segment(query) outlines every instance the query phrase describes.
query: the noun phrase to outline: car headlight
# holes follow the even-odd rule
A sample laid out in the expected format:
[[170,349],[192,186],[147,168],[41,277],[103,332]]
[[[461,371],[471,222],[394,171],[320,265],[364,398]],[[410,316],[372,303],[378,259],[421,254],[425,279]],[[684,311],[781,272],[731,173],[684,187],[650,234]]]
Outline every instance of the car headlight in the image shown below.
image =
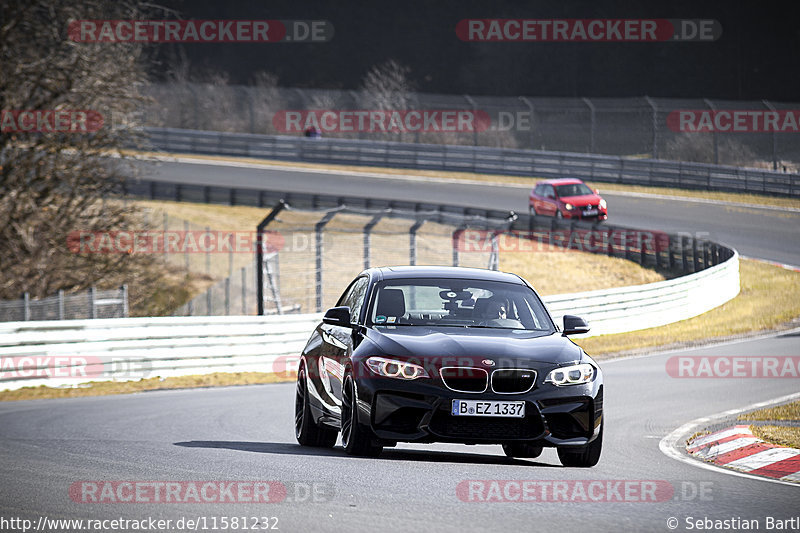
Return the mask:
[[572,385],[589,383],[593,380],[595,373],[595,369],[590,363],[581,364],[558,368],[549,373],[545,381],[553,384],[557,386]]
[[429,376],[425,369],[419,365],[407,362],[379,357],[369,357],[366,361],[368,368],[374,373],[380,376],[385,377],[407,380],[412,380],[423,377],[428,378]]
[[568,203],[565,204],[565,209],[569,210],[573,210],[574,208],[574,206],[572,204]]
[[599,203],[599,207],[602,209],[606,209],[607,208],[607,204],[605,200],[603,199],[601,199]]

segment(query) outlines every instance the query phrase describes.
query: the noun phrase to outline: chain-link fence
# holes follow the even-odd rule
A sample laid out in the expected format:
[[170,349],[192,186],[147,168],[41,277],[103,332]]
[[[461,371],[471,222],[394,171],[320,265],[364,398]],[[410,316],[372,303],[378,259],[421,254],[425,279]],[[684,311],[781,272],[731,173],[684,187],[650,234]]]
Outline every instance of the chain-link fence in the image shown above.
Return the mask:
[[[723,164],[794,171],[800,166],[799,104],[758,101],[731,101],[699,99],[502,97],[408,93],[390,104],[402,103],[402,109],[394,109],[367,92],[187,83],[167,83],[148,86],[146,91],[154,101],[142,111],[136,122],[149,126],[218,131],[294,135],[301,135],[316,124],[324,137],[369,139],[421,143],[471,145],[630,156]],[[411,109],[432,111],[430,124],[424,118],[392,127],[391,114],[396,110],[402,123]],[[465,126],[456,120],[451,125],[435,111],[467,111],[474,120]],[[764,127],[771,113],[780,118],[774,128]],[[377,109],[381,127],[377,127],[368,113]],[[112,117],[111,122],[123,125],[127,117]],[[682,120],[681,112],[692,119]]]
[[[287,206],[269,225],[263,246],[261,279],[264,287],[261,312],[265,314],[279,314],[313,312],[334,304],[344,288],[364,267],[412,264],[473,266],[483,268],[497,268],[497,254],[493,252],[460,254],[452,248],[452,234],[459,226],[475,218],[457,214],[429,213],[436,220],[420,221],[377,210],[337,207],[318,209],[297,209]],[[255,263],[255,248],[251,248],[252,254],[246,254],[246,264],[173,312],[177,316],[222,315],[252,315],[258,313],[258,274]],[[491,227],[502,226],[503,220],[497,220]],[[181,262],[180,257],[166,260]],[[487,224],[481,218],[481,228]],[[194,267],[189,258],[189,269]]]
[[128,316],[128,295],[127,286],[123,285],[120,289],[100,290],[92,287],[84,291],[73,293],[67,293],[60,291],[54,296],[38,299],[31,299],[27,293],[23,294],[22,298],[15,300],[6,300],[0,301],[0,321],[23,321],[56,320],[110,318],[123,318]]
[[321,311],[334,305],[350,281],[365,268],[396,265],[447,265],[497,269],[497,250],[462,254],[453,245],[453,233],[469,224],[496,229],[507,228],[507,220],[468,216],[463,213],[429,212],[405,213],[401,211],[340,206],[315,209],[294,209],[289,205],[267,226],[266,248],[273,251],[264,254],[262,264],[263,314],[291,311],[304,312]]

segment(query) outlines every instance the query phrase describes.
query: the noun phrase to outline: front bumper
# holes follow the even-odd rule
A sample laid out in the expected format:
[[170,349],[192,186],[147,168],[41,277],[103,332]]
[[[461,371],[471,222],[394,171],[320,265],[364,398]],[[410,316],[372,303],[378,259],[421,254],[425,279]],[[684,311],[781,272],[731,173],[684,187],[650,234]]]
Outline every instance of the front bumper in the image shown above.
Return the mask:
[[[533,390],[520,394],[498,394],[491,392],[478,394],[458,393],[437,385],[433,379],[428,383],[418,380],[407,382],[382,378],[359,379],[358,388],[361,422],[371,428],[377,438],[387,442],[449,442],[469,444],[500,444],[523,441],[545,446],[582,446],[593,440],[599,431],[603,407],[603,388],[598,379],[589,384],[564,387],[537,383]],[[455,416],[451,414],[452,399],[526,401],[525,418]]]
[[562,214],[564,218],[570,219],[581,220],[593,220],[604,221],[608,219],[607,211],[599,211],[597,215],[584,216],[582,211],[577,209],[572,211],[562,210]]

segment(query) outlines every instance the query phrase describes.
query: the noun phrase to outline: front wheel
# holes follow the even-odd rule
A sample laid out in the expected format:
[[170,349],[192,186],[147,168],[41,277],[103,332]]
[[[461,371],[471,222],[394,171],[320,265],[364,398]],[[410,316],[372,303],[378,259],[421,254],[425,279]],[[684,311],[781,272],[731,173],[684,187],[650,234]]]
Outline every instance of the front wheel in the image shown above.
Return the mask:
[[320,427],[314,422],[310,408],[306,377],[306,370],[303,364],[298,371],[295,404],[295,432],[298,443],[304,446],[332,448],[335,444],[338,434],[336,430],[325,427]]
[[557,208],[555,216],[558,219],[563,219],[563,215],[559,208],[558,210]]
[[506,456],[514,458],[535,458],[540,456],[543,450],[542,446],[535,446],[525,442],[518,443],[504,444],[502,447]]
[[368,428],[364,426],[358,421],[356,388],[352,376],[348,375],[345,378],[342,394],[341,423],[342,443],[346,453],[357,456],[377,456],[382,452],[383,445],[374,444]]
[[596,439],[586,446],[576,448],[566,447],[561,447],[557,448],[557,452],[562,465],[566,467],[578,467],[585,468],[595,466],[598,462],[601,454],[603,433],[602,425],[600,431]]

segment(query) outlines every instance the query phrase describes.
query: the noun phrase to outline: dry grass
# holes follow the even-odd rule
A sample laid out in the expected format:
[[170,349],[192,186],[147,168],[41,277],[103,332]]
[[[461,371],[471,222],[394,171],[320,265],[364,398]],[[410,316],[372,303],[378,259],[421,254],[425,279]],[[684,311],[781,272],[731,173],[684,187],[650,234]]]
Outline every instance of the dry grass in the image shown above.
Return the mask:
[[661,281],[665,279],[663,275],[655,271],[642,267],[636,263],[624,259],[583,252],[565,251],[543,251],[534,253],[514,252],[500,252],[500,270],[518,274],[531,283],[541,295],[548,295],[579,292],[608,288],[643,284]]
[[753,425],[749,427],[755,436],[765,441],[782,446],[786,446],[794,448],[800,448],[800,427],[773,426],[769,425],[761,426]]
[[793,402],[768,408],[762,409],[741,415],[737,418],[740,420],[795,420],[800,421],[800,401]]
[[84,383],[75,387],[65,388],[55,388],[44,386],[23,388],[11,391],[0,391],[0,401],[10,401],[55,398],[66,398],[123,394],[155,390],[192,388],[273,383],[295,380],[295,376],[291,374],[280,374],[249,372],[237,372],[235,373],[219,373],[163,378],[156,377],[133,381],[120,382],[102,381]]
[[782,326],[800,316],[800,273],[754,261],[740,260],[741,290],[739,296],[721,306],[696,317],[664,326],[627,333],[586,338],[576,340],[587,352],[601,358],[605,356],[627,352],[640,353],[643,348],[656,347],[662,349],[774,329]]
[[[366,172],[390,175],[408,175],[455,180],[462,180],[486,183],[513,184],[531,186],[542,178],[536,177],[512,176],[489,174],[479,174],[464,172],[449,172],[346,165],[328,165],[253,158],[241,158],[226,156],[208,156],[192,154],[166,154],[168,155],[210,160],[223,160],[238,161],[267,166],[286,166],[313,169],[331,169],[348,172]],[[601,192],[633,192],[715,200],[750,204],[800,208],[800,198],[791,198],[778,196],[682,189],[676,188],[627,185],[586,181],[590,187],[600,189]],[[140,153],[144,156],[165,156],[161,153]]]

